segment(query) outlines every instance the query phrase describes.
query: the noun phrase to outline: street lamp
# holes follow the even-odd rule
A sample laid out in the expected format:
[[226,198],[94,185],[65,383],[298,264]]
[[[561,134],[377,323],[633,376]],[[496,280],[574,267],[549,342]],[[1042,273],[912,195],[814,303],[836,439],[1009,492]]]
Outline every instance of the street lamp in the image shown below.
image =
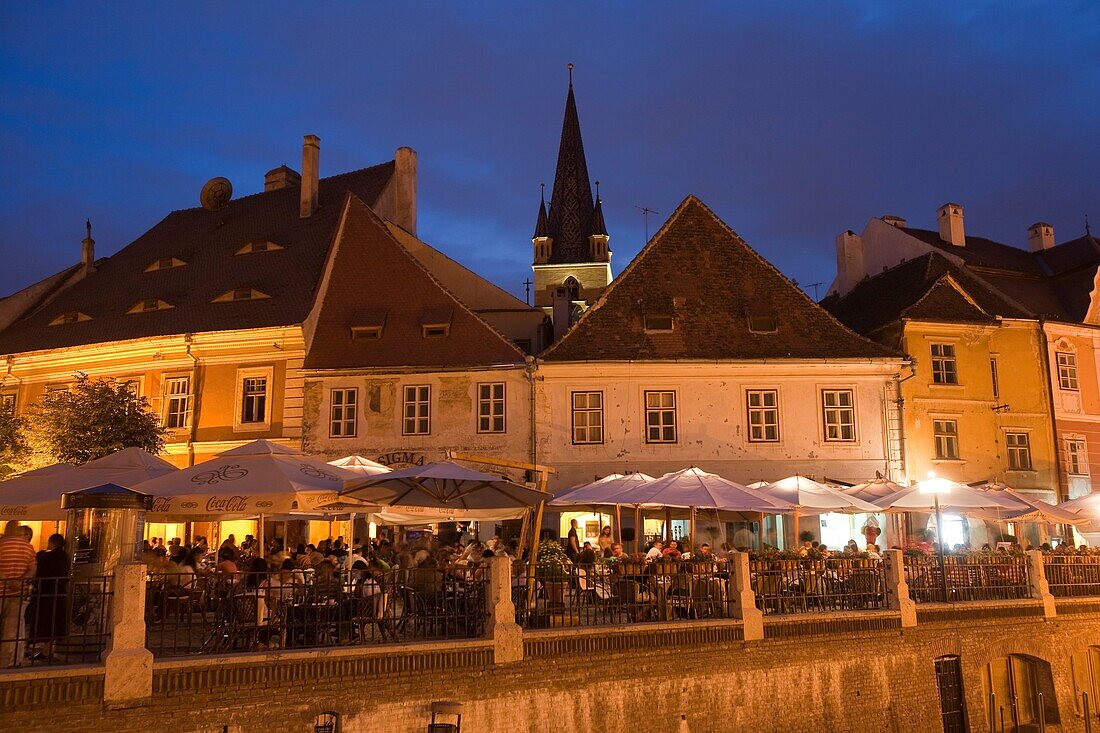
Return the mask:
[[940,569],[944,603],[948,602],[948,588],[945,565],[943,519],[939,498],[940,494],[950,494],[950,483],[942,479],[938,479],[934,471],[929,471],[927,480],[919,483],[918,489],[921,494],[933,494],[936,519],[936,527],[938,554]]

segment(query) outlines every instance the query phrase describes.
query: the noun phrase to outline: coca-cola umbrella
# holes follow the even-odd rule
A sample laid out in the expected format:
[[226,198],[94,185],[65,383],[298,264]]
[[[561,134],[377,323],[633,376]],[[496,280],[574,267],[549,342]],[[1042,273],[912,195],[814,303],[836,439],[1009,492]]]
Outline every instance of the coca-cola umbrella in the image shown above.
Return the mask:
[[67,464],[57,464],[27,472],[0,482],[0,518],[30,521],[57,521],[67,519],[61,501],[62,494],[105,484],[132,486],[154,478],[176,473],[179,468],[137,447],[129,447],[78,466]]

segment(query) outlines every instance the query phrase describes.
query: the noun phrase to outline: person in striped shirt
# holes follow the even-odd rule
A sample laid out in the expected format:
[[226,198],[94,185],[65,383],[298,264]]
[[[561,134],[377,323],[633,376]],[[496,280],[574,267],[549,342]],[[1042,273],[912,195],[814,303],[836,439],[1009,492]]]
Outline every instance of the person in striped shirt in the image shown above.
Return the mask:
[[18,653],[21,647],[19,638],[23,611],[29,594],[24,581],[34,577],[37,563],[35,552],[18,521],[12,520],[6,523],[3,536],[0,540],[0,666],[17,666],[21,661]]

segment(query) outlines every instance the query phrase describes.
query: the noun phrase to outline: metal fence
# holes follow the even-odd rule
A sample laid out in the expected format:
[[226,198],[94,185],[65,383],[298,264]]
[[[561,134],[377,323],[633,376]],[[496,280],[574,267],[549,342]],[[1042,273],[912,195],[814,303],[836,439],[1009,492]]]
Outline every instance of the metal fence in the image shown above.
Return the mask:
[[473,638],[483,635],[487,616],[487,569],[421,568],[376,574],[365,571],[337,572],[328,577],[300,571],[268,574],[239,573],[201,577],[176,573],[149,575],[146,602],[147,647],[158,657],[230,652],[354,645],[411,640]]
[[1045,573],[1050,593],[1057,597],[1100,596],[1100,556],[1048,555],[1043,557]]
[[905,574],[910,596],[915,602],[963,602],[1024,599],[1030,597],[1030,561],[1026,556],[1003,555],[948,555],[943,558],[942,569],[940,558],[935,556],[906,556],[904,560]]
[[110,605],[112,593],[112,578],[108,576],[74,576],[76,577],[37,578],[20,581],[17,585],[0,583],[0,667],[15,667],[77,664],[97,661],[106,647],[110,634]]
[[880,560],[831,558],[823,560],[754,560],[750,562],[751,579],[757,607],[767,614],[780,614],[883,609],[887,607],[884,567]]
[[513,579],[513,599],[519,623],[528,628],[632,624],[643,622],[733,617],[729,575],[725,566],[712,562],[639,563],[631,562],[599,563],[589,565],[571,565],[536,568],[534,588],[529,590],[525,573],[517,573]]

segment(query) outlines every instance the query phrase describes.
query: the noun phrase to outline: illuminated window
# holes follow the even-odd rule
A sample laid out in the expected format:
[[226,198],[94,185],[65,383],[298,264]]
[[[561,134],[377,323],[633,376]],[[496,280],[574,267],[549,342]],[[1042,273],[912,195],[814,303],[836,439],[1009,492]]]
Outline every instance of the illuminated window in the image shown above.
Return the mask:
[[1067,467],[1069,475],[1086,476],[1090,474],[1087,452],[1087,443],[1085,439],[1077,438],[1071,438],[1066,440]]
[[1078,379],[1076,355],[1070,352],[1057,352],[1056,357],[1058,371],[1059,385],[1062,390],[1073,391],[1078,391]]
[[55,317],[48,325],[52,326],[71,324],[91,320],[90,316],[78,311],[72,311],[63,313]]
[[280,250],[284,247],[269,241],[261,240],[247,243],[235,252],[236,255],[241,255],[253,253],[259,253]]
[[572,428],[574,444],[597,444],[603,442],[603,393],[599,391],[572,392]]
[[406,386],[404,390],[403,435],[426,435],[430,433],[430,386],[423,385],[419,386]]
[[478,433],[505,433],[505,383],[484,383],[478,385]]
[[186,263],[174,257],[163,257],[154,261],[145,268],[144,272],[151,272],[176,268],[185,265]]
[[823,423],[824,427],[824,439],[829,442],[854,442],[856,438],[854,395],[852,390],[822,390]]
[[344,388],[342,389],[332,389],[330,393],[330,437],[355,437],[357,426],[357,388]]
[[747,395],[747,411],[750,442],[779,442],[779,425],[778,394],[776,390],[748,390]]
[[931,346],[933,384],[958,384],[958,380],[955,345],[948,343],[936,343]]
[[128,314],[132,314],[170,309],[172,305],[162,300],[155,298],[148,298],[139,301],[128,310]]
[[212,302],[229,302],[266,299],[270,297],[269,295],[249,287],[239,287],[224,293],[215,298]]
[[1032,470],[1032,464],[1030,451],[1029,434],[1021,432],[1008,432],[1006,435],[1006,444],[1008,455],[1010,470]]
[[646,443],[676,443],[677,436],[676,393],[672,391],[648,391],[644,392],[645,408]]
[[957,421],[953,419],[938,419],[933,421],[935,448],[935,458],[941,460],[957,460],[959,456],[958,433]]
[[164,384],[165,426],[171,429],[185,428],[190,424],[191,410],[190,377],[184,376],[165,379]]

